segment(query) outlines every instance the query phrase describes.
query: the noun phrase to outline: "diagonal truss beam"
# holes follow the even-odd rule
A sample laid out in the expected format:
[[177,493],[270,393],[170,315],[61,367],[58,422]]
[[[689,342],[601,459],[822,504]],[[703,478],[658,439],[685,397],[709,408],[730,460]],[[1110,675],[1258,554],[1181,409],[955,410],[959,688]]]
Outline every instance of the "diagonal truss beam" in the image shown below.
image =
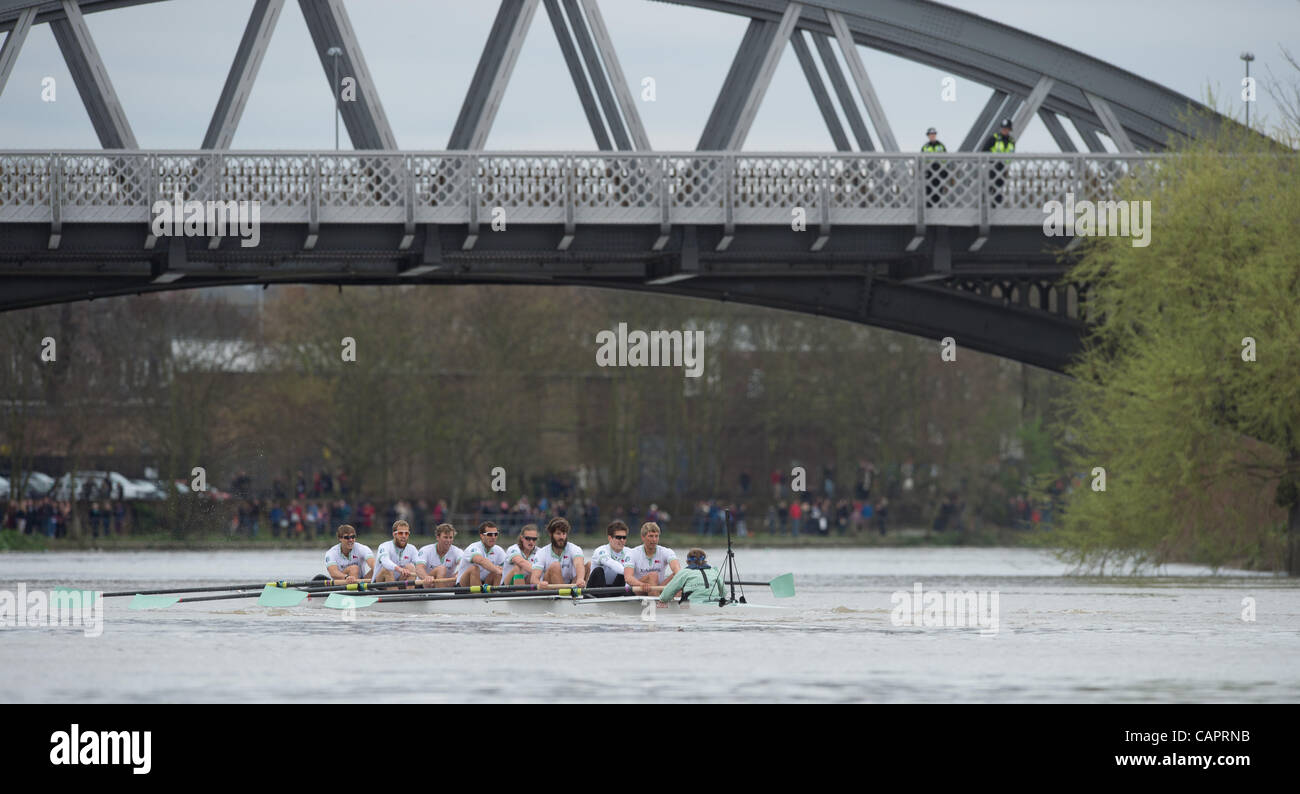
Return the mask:
[[1008,98],[1008,94],[1000,89],[994,89],[987,102],[973,123],[959,148],[963,152],[971,152],[982,143],[987,132],[996,121],[998,112]]
[[796,30],[790,39],[797,57],[821,114],[838,151],[845,152],[852,150],[834,105],[822,79],[802,31]]
[[285,0],[256,0],[240,43],[202,144],[203,149],[229,149],[279,16]]
[[1107,152],[1104,144],[1096,134],[1097,130],[1091,125],[1076,118],[1072,118],[1071,120],[1085,145],[1087,146],[1090,152]]
[[574,0],[564,0],[564,6],[575,38],[586,65],[588,78],[594,86],[596,94],[600,101],[606,123],[618,149],[627,150],[631,148],[631,142],[621,116],[620,109],[581,11]]
[[137,149],[138,145],[80,9],[73,0],[60,0],[64,17],[50,20],[51,30],[62,53],[102,147],[106,149]]
[[813,39],[829,79],[861,151],[874,151],[874,145],[863,118],[859,110],[853,93],[834,53],[829,36],[821,33],[812,33]]
[[26,37],[36,17],[37,8],[29,8],[22,11],[19,15],[12,30],[8,34],[0,51],[0,94],[3,94],[4,89]]
[[1040,77],[1024,103],[1013,117],[1012,137],[1018,141],[1024,130],[1037,112],[1050,92],[1055,82],[1052,78],[1045,75]]
[[448,143],[448,150],[474,150],[483,149],[521,48],[528,28],[538,4],[537,0],[502,0],[491,30]]
[[752,83],[757,60],[776,32],[772,23],[754,19],[748,25],[710,114],[697,146],[698,150],[717,150],[724,149],[731,130],[734,126],[740,96],[748,91]]
[[598,107],[589,81],[584,70],[567,23],[559,5],[559,0],[544,0],[544,4],[573,82],[599,150],[609,150],[613,148],[600,107]]
[[1053,112],[1044,108],[1040,108],[1038,114],[1061,151],[1071,153],[1076,152],[1077,148],[1065,129],[1058,116]]
[[738,150],[742,147],[786,43],[790,38],[802,9],[801,4],[792,2],[787,5],[780,21],[752,20],[745,33],[697,146],[698,150]]
[[875,92],[846,21],[842,15],[837,12],[828,10],[826,16],[840,47],[841,53],[858,89],[884,151],[897,152],[899,148],[882,106]]
[[349,77],[355,81],[356,95],[355,101],[339,101],[341,115],[355,149],[397,150],[397,143],[382,106],[342,0],[298,0],[317,51],[333,96],[338,98],[341,87],[334,85],[334,59],[326,53],[332,47],[338,46],[343,52],[340,58],[338,73],[341,81]]
[[757,70],[740,107],[726,144],[725,148],[730,151],[740,150],[755,118],[785,46],[793,32],[803,7],[798,3],[792,2],[787,5],[780,21],[776,24],[757,65]]
[[596,0],[580,0],[589,26],[604,64],[607,81],[611,83],[624,117],[634,148],[638,150],[649,150],[651,147],[634,99],[629,89],[610,36],[598,7]]
[[1120,152],[1128,153],[1137,151],[1135,147],[1116,116],[1109,103],[1103,99],[1085,90],[1084,95],[1106,131]]

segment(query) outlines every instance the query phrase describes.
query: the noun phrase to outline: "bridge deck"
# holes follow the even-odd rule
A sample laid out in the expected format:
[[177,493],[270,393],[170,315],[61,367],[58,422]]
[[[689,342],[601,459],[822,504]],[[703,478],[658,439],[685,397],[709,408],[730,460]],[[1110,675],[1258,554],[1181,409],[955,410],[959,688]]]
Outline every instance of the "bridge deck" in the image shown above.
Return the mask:
[[0,223],[148,223],[156,201],[186,200],[259,202],[262,223],[459,224],[490,221],[493,208],[502,208],[508,224],[607,224],[790,225],[795,208],[803,208],[810,231],[822,226],[1039,226],[1044,220],[1043,204],[1073,194],[1075,199],[1112,200],[1123,179],[1159,162],[1159,154],[1121,155],[1073,154],[1032,155],[944,154],[581,153],[395,152],[85,152],[0,152]]

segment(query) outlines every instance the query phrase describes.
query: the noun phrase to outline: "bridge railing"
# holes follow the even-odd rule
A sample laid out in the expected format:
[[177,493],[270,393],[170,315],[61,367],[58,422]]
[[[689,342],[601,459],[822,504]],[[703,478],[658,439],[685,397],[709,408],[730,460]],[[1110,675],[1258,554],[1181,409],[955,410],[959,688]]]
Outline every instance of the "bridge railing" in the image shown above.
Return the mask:
[[158,201],[258,201],[262,223],[467,223],[473,219],[490,220],[494,208],[502,208],[508,224],[789,224],[801,208],[808,227],[831,225],[1041,225],[1044,204],[1067,196],[1097,201],[1135,197],[1117,195],[1119,183],[1140,169],[1157,167],[1162,154],[866,154],[554,152],[190,152],[96,151],[92,152],[0,152],[0,222],[147,223]]

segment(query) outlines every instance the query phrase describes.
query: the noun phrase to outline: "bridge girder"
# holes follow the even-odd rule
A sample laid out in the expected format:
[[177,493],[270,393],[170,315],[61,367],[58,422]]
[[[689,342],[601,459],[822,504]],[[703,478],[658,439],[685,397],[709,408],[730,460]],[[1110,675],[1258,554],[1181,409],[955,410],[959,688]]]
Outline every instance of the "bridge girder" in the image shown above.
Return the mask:
[[[676,227],[663,251],[650,250],[659,228],[645,225],[583,227],[568,250],[556,250],[564,226],[526,225],[483,236],[473,251],[462,248],[469,229],[464,225],[422,224],[413,246],[401,250],[402,225],[322,224],[314,249],[302,251],[303,224],[264,224],[260,246],[242,250],[233,237],[212,248],[207,238],[172,238],[152,251],[141,251],[138,227],[114,224],[65,225],[61,247],[48,251],[43,228],[30,224],[0,224],[0,234],[7,242],[0,254],[0,311],[61,302],[112,297],[170,289],[243,284],[298,283],[357,285],[390,284],[505,284],[572,285],[653,291],[682,296],[736,301],[842,319],[934,338],[954,337],[960,345],[1060,372],[1077,351],[1083,323],[1078,314],[1081,299],[1048,301],[1065,271],[1060,246],[1044,248],[1042,235],[1033,229],[1008,230],[975,254],[967,250],[975,229],[929,228],[925,245],[908,252],[912,226],[841,228],[819,252],[808,251],[808,236],[782,227],[739,226],[727,251],[716,251],[722,227]],[[688,278],[683,276],[686,259],[694,260]]]
[[[664,0],[747,17],[753,21],[751,29],[772,33],[793,5],[800,5],[794,35],[807,30],[819,44],[836,37],[859,89],[864,88],[858,62],[844,46],[848,40],[965,77],[1011,97],[1031,97],[1050,80],[1038,108],[1071,119],[1085,139],[1105,131],[1121,151],[1164,149],[1170,136],[1198,134],[1185,116],[1189,106],[1207,112],[1199,103],[1123,69],[1024,31],[928,0],[801,0],[798,4],[776,0]],[[359,102],[343,104],[349,131],[357,148],[386,149],[397,148],[339,0],[299,0],[325,66],[325,45],[343,44],[347,72],[367,85],[359,86]],[[482,148],[494,96],[498,101],[509,73],[509,63],[500,60],[516,51],[523,34],[516,25],[502,35],[500,16],[468,94],[450,148]],[[629,126],[638,123],[628,115],[635,111],[609,41],[592,0],[581,2],[608,73]],[[49,22],[66,28],[68,15],[49,0],[0,0],[0,30],[14,29],[25,11],[37,9],[34,23]],[[883,141],[889,142],[888,123],[867,82],[861,96]],[[77,0],[82,14],[161,0]],[[502,13],[512,21],[531,16],[538,0],[502,0]],[[717,104],[726,109],[735,99],[720,94]],[[102,90],[87,97],[89,107],[106,95]],[[125,126],[125,118],[110,112],[119,131]],[[701,137],[701,149],[726,147],[706,141]],[[1091,151],[1102,151],[1100,142],[1088,141]],[[733,107],[726,117],[739,117],[741,110]],[[734,132],[734,123],[726,123],[724,132]],[[649,149],[649,141],[633,148]]]

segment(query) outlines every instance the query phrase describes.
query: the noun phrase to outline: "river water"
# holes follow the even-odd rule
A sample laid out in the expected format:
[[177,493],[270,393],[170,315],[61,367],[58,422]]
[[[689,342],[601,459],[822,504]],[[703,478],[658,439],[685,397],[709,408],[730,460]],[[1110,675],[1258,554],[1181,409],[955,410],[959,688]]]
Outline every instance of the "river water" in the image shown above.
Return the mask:
[[[786,606],[784,610],[720,610],[710,606],[649,623],[634,617],[507,617],[374,614],[361,610],[351,622],[330,609],[260,609],[249,600],[180,604],[163,611],[128,611],[126,599],[109,599],[99,637],[78,627],[0,627],[0,702],[497,702],[608,701],[1073,702],[1300,702],[1300,583],[1272,576],[1171,565],[1145,577],[1078,577],[1045,552],[1020,549],[928,549],[742,550],[737,556],[743,578],[755,581],[793,571],[798,595],[778,602],[762,589],[747,588],[750,602]],[[0,554],[0,591],[70,585],[108,591],[312,577],[318,570],[319,551]],[[921,595],[961,590],[986,595],[983,627],[932,625],[939,613],[905,622],[919,583]],[[1252,603],[1255,620],[1242,619]]]

